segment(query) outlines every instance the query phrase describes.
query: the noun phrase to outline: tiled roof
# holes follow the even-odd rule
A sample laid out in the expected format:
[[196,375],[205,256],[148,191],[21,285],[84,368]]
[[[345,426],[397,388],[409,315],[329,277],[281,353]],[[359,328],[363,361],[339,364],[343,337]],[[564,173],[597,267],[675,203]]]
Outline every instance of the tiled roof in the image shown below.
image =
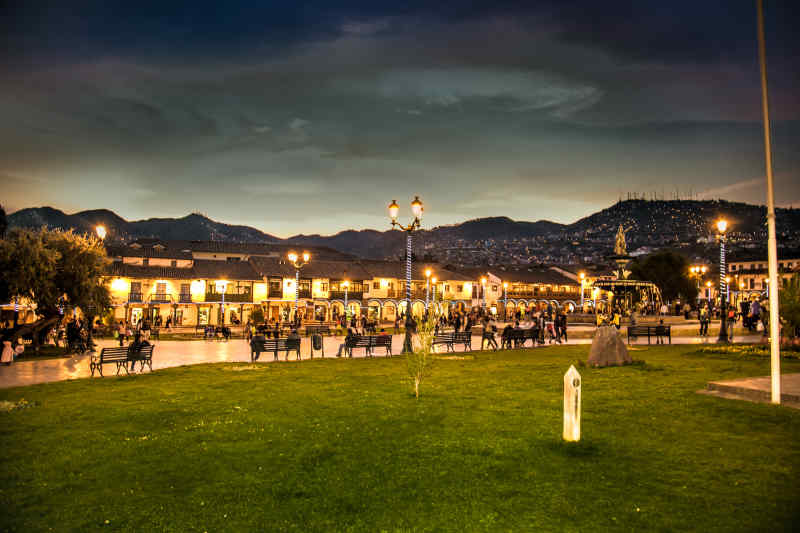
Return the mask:
[[[312,259],[308,264],[302,267],[300,274],[302,278],[319,278],[360,280],[367,279],[371,277],[358,261],[336,261],[316,260]],[[286,260],[276,258],[256,257],[251,257],[250,261],[258,272],[264,276],[274,276],[291,277],[295,275],[295,267]]]
[[[138,239],[130,244],[140,244],[139,253],[143,250],[153,250],[153,245],[162,245],[166,248],[165,252],[175,251],[175,253],[181,252],[230,253],[253,255],[273,255],[277,254],[283,256],[292,250],[299,251],[309,250],[314,256],[324,260],[343,260],[355,258],[353,256],[324,246],[303,246],[278,243],[244,243],[224,241],[163,240],[151,239]],[[130,250],[138,250],[129,245],[124,247],[126,251]]]
[[133,265],[115,261],[109,267],[109,275],[136,278],[169,279],[191,279],[195,277],[192,268],[180,268],[172,267],[150,266]]
[[513,266],[496,266],[488,267],[459,269],[460,272],[472,279],[476,280],[488,273],[495,275],[503,281],[520,283],[564,285],[578,285],[576,281],[546,266],[537,265],[521,266],[515,265]]
[[191,260],[192,256],[191,252],[174,248],[164,249],[153,248],[152,246],[133,247],[127,246],[113,245],[106,247],[107,255],[113,257],[132,257],[177,259],[186,260]]
[[167,279],[218,279],[241,280],[261,280],[261,277],[248,262],[235,262],[204,260],[195,260],[191,268],[131,265],[116,261],[109,266],[109,275],[136,278]]

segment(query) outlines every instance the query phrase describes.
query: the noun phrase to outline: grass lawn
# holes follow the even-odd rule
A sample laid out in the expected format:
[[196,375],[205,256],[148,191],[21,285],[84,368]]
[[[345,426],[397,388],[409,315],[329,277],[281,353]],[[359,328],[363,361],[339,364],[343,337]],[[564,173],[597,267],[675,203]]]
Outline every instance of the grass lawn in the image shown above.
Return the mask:
[[[572,362],[586,358],[588,346],[560,346],[531,350],[483,353],[438,360],[418,402],[413,398],[402,358],[363,360],[326,359],[295,363],[196,365],[134,376],[54,383],[0,391],[0,401],[28,401],[28,407],[0,413],[0,499],[0,530],[22,531],[75,530],[212,531],[272,530],[303,531],[789,531],[799,518],[800,410],[695,395],[710,380],[769,374],[767,357],[698,353],[692,346],[642,347],[633,354],[647,364],[607,369],[583,369],[583,440],[576,445],[561,442],[562,376]],[[800,371],[800,361],[783,361],[784,371]]]

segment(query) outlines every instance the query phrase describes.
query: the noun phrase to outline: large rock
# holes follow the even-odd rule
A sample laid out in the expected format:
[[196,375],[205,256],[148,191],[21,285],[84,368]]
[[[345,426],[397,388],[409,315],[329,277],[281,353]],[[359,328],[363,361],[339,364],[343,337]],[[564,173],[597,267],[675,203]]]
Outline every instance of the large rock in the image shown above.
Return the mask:
[[597,329],[593,339],[588,360],[588,364],[595,367],[618,366],[632,363],[632,359],[622,338],[619,336],[618,331],[615,326],[600,326]]

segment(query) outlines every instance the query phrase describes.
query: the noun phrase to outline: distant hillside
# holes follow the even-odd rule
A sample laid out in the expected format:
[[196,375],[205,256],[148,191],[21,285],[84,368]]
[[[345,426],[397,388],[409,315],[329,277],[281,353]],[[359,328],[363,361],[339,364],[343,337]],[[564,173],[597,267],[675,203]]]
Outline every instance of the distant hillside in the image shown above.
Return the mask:
[[[713,233],[713,222],[723,216],[730,221],[732,232],[749,237],[751,241],[761,242],[766,230],[764,206],[718,201],[695,201],[681,200],[663,201],[627,200],[567,225],[547,221],[529,222],[512,220],[506,217],[481,218],[420,231],[415,234],[415,254],[436,254],[442,250],[453,248],[506,248],[511,259],[542,254],[544,241],[551,245],[544,257],[556,258],[567,242],[579,244],[584,248],[591,243],[606,248],[621,223],[626,230],[629,246],[639,245],[660,246],[678,242],[694,242]],[[81,232],[92,232],[98,223],[108,227],[110,238],[126,240],[148,237],[176,240],[223,240],[232,242],[277,243],[330,247],[342,252],[366,258],[381,258],[393,257],[403,254],[405,235],[402,231],[349,230],[328,236],[316,235],[297,235],[284,240],[251,227],[228,225],[197,214],[192,214],[182,218],[155,218],[130,222],[107,210],[84,211],[70,215],[49,207],[22,209],[8,216],[9,227],[31,227],[72,228]],[[779,234],[797,234],[800,229],[800,209],[778,209],[776,214]],[[520,241],[515,245],[502,244]]]
[[[732,232],[747,234],[758,234],[766,231],[766,207],[742,203],[712,200],[697,201],[691,200],[626,200],[579,220],[565,227],[565,231],[568,235],[605,234],[616,231],[620,224],[630,232],[630,238],[637,240],[649,240],[656,236],[676,237],[680,240],[705,236],[714,232],[714,222],[722,217],[728,220]],[[800,227],[800,209],[776,209],[776,219],[778,232],[797,231]]]
[[20,227],[37,228],[45,225],[50,228],[71,229],[86,233],[92,232],[99,223],[108,229],[110,238],[124,240],[146,237],[155,237],[163,239],[188,240],[223,240],[235,242],[282,242],[281,239],[247,226],[230,225],[214,221],[201,215],[193,214],[180,218],[154,218],[137,221],[127,221],[109,210],[98,210],[84,211],[69,215],[59,210],[48,207],[23,209],[7,216],[9,227]]

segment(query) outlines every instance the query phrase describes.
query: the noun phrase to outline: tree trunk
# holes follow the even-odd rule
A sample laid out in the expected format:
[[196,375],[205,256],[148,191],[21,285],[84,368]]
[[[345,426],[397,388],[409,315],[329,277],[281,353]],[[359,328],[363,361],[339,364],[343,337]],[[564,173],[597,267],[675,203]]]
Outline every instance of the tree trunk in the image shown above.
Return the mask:
[[418,377],[414,379],[415,393],[415,398],[418,399],[419,397],[419,389],[420,381]]
[[30,334],[32,338],[32,345],[34,352],[38,354],[42,341],[42,336],[60,320],[60,315],[56,315],[43,318],[31,324],[25,324],[19,327],[15,328],[6,340],[12,340]]

